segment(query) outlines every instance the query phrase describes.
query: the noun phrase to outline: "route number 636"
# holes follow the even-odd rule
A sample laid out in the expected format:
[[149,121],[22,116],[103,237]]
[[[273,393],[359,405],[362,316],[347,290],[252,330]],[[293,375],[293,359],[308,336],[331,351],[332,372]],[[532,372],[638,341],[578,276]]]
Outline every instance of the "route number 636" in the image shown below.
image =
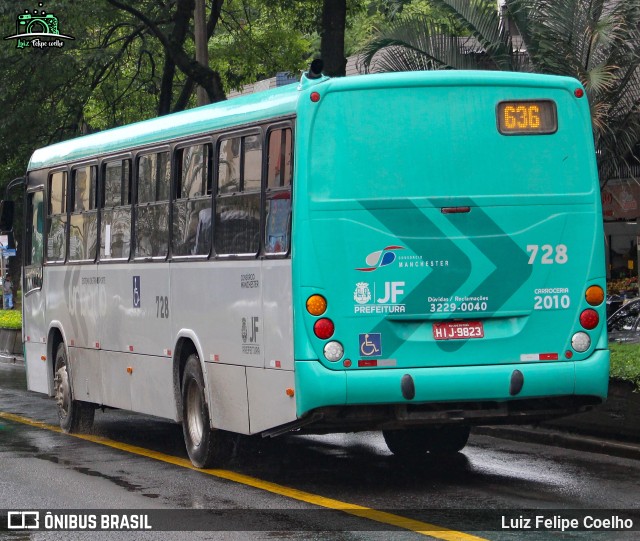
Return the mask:
[[533,265],[536,261],[539,253],[540,253],[540,264],[564,264],[568,262],[567,246],[563,244],[559,244],[554,246],[546,244],[544,245],[527,245],[527,251],[530,255],[528,263],[529,265]]

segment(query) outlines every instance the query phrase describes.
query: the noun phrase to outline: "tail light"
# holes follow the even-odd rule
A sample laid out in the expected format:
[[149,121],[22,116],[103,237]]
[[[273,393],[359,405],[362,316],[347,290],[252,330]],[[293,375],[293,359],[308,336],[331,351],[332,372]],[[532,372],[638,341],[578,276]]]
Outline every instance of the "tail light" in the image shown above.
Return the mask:
[[330,338],[334,333],[335,328],[334,323],[329,318],[323,318],[316,321],[313,328],[316,336],[320,339],[325,340]]
[[579,321],[583,328],[590,330],[594,329],[598,325],[599,321],[599,315],[595,310],[591,309],[585,309],[580,315]]
[[[313,330],[316,337],[321,340],[329,340],[334,334],[335,330],[335,326],[332,320],[327,317],[323,317],[314,321]],[[328,303],[322,295],[317,294],[313,294],[306,300],[306,308],[309,315],[317,317],[323,315],[327,310]],[[344,349],[341,343],[335,340],[326,343],[323,348],[323,354],[326,359],[331,362],[337,362],[344,356]],[[350,360],[349,365],[345,364],[345,367],[350,366]]]
[[604,300],[605,295],[604,294],[604,290],[599,286],[591,286],[586,290],[585,297],[589,305],[593,306],[597,306],[601,304]]
[[[586,308],[580,313],[579,322],[582,328],[588,331],[596,329],[600,322],[600,317],[597,311],[592,308]],[[578,353],[584,353],[590,348],[592,343],[591,336],[582,330],[573,334],[571,341],[571,345],[574,351]],[[599,306],[604,302],[605,296],[603,288],[599,286],[595,285],[587,288],[585,292],[585,300],[591,306],[595,307]],[[569,359],[573,356],[570,351],[565,352],[565,358]]]
[[307,299],[306,306],[307,310],[311,315],[316,316],[320,316],[326,311],[327,307],[327,303],[326,299],[322,295],[314,294]]

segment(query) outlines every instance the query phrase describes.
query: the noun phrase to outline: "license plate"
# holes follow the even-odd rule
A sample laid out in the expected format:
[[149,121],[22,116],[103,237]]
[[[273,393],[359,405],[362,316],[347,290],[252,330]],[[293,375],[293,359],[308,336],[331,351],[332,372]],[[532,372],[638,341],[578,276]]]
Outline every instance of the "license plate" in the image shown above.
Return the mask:
[[484,336],[483,324],[479,321],[467,321],[463,322],[451,322],[433,323],[433,335],[435,340],[469,339],[478,338],[483,338]]

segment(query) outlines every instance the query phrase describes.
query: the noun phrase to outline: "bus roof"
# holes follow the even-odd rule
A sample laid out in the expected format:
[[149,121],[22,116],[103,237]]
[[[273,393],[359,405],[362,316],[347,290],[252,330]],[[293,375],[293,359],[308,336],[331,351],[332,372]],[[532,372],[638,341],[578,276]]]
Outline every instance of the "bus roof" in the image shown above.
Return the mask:
[[28,171],[120,152],[156,143],[169,142],[196,135],[209,133],[216,130],[294,114],[297,112],[299,99],[304,90],[319,83],[328,90],[379,89],[401,86],[446,86],[451,85],[474,86],[485,85],[532,86],[564,88],[571,92],[581,84],[574,79],[567,77],[512,72],[448,70],[375,74],[331,79],[327,77],[315,80],[302,79],[301,85],[292,84],[160,117],[61,142],[35,151],[29,163]]
[[102,155],[115,153],[146,145],[172,141],[226,127],[245,124],[294,113],[299,94],[297,85],[293,84],[208,105],[72,139],[39,149],[34,152],[29,163],[28,171]]

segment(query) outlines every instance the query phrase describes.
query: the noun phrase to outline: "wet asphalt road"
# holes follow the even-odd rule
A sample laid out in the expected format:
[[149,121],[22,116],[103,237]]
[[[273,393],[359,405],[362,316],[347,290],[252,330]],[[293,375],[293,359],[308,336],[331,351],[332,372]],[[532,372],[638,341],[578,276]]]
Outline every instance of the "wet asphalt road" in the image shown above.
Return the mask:
[[[0,532],[0,538],[16,540],[93,539],[168,539],[285,539],[289,540],[426,539],[419,534],[314,506],[297,498],[291,489],[420,520],[490,540],[541,539],[635,539],[640,537],[640,462],[547,446],[514,442],[473,434],[468,447],[447,461],[429,459],[417,464],[402,463],[389,453],[379,433],[321,436],[294,436],[268,440],[243,439],[227,470],[286,487],[287,495],[275,494],[256,487],[196,471],[174,464],[40,428],[0,418],[0,510],[27,509],[122,509],[139,510],[162,509],[168,518],[174,509],[227,510],[204,522],[229,531],[161,532]],[[181,428],[169,422],[118,411],[97,412],[93,434],[114,441],[185,459]],[[571,509],[602,510],[604,517],[619,514],[619,510],[633,510],[636,528],[633,532],[582,531],[578,532],[514,531],[501,528],[503,514],[507,524],[518,517],[571,515]],[[53,399],[26,391],[24,368],[0,363],[0,411],[56,426],[57,422]],[[176,521],[190,520],[178,512]],[[580,511],[581,520],[592,511]]]

